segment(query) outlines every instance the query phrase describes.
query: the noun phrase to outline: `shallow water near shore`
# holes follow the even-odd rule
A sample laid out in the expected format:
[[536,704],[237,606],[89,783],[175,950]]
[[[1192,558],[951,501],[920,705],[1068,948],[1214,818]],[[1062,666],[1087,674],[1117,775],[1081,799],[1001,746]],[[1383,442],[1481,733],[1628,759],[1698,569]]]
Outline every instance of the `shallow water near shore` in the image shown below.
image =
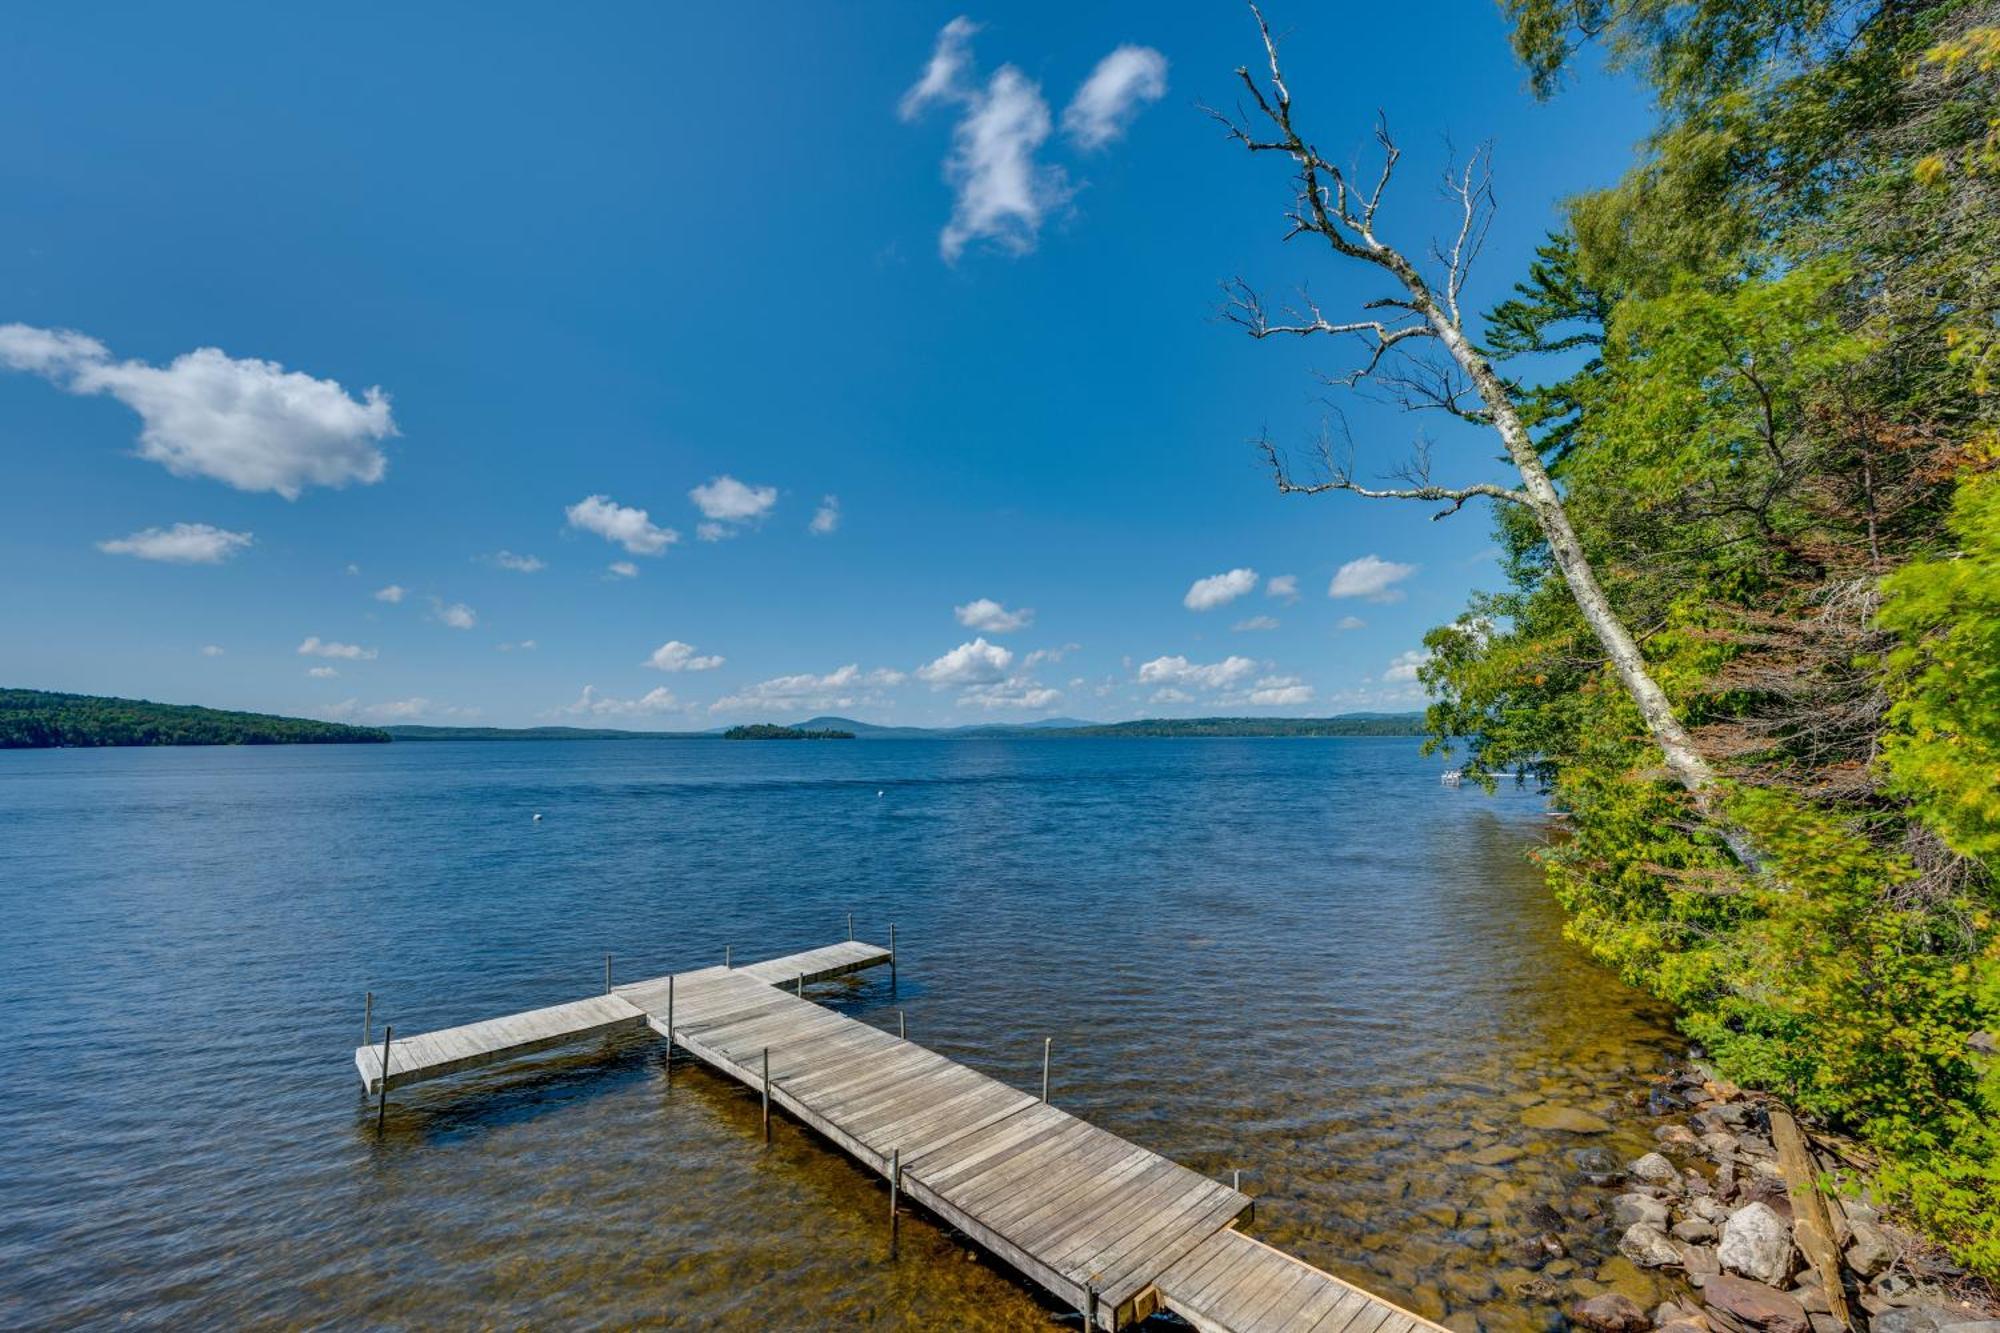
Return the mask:
[[[888,1260],[885,1188],[823,1141],[782,1119],[764,1146],[755,1096],[644,1038],[623,1038],[392,1095],[382,1135],[352,1067],[366,990],[398,1032],[411,1033],[594,994],[609,951],[619,980],[797,950],[897,926],[899,981],[878,971],[807,994],[911,1038],[1024,1089],[1038,1084],[1043,1036],[1053,1037],[1052,1099],[1074,1113],[1258,1196],[1250,1233],[1457,1327],[1540,1329],[1616,1250],[1575,1154],[1597,1147],[1624,1161],[1652,1144],[1642,1090],[1679,1048],[1664,1014],[1569,947],[1528,852],[1545,833],[1533,794],[1445,789],[1413,739],[414,743],[385,746],[0,753],[0,908],[12,1080],[0,1114],[0,1326],[451,1326],[1050,1327],[1065,1314],[927,1218],[904,1219],[901,1259]],[[1526,1296],[1507,1250],[1542,1203],[1562,1212],[1572,1255]],[[1604,1116],[1607,1134],[1530,1129],[1522,1113],[1548,1103]]]

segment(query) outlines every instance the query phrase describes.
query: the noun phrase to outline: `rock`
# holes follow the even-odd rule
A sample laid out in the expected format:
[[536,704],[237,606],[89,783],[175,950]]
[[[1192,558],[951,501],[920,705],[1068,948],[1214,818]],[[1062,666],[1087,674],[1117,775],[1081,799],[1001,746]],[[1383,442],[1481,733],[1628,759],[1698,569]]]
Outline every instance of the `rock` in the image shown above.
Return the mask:
[[1618,1292],[1608,1292],[1575,1302],[1567,1312],[1572,1322],[1599,1333],[1641,1333],[1651,1327],[1650,1320],[1636,1302]]
[[1449,1228],[1457,1225],[1459,1218],[1459,1211],[1457,1207],[1448,1203],[1440,1202],[1426,1205],[1418,1210],[1420,1215],[1440,1227]]
[[1710,1333],[1710,1326],[1704,1317],[1698,1316],[1694,1319],[1678,1319],[1659,1327],[1659,1333]]
[[1470,1154],[1469,1160],[1474,1164],[1486,1166],[1503,1166],[1517,1160],[1524,1155],[1524,1150],[1511,1144],[1495,1143]]
[[1562,1228],[1565,1220],[1563,1214],[1545,1202],[1537,1202],[1528,1209],[1526,1215],[1527,1225],[1538,1230],[1550,1231]]
[[1623,1229],[1638,1223],[1664,1228],[1669,1224],[1670,1211],[1666,1203],[1648,1195],[1636,1193],[1625,1193],[1611,1199],[1611,1211],[1614,1224]]
[[1670,1230],[1670,1234],[1678,1239],[1692,1243],[1714,1242],[1719,1234],[1716,1224],[1704,1217],[1692,1216],[1675,1223]]
[[1938,1333],[2000,1333],[2000,1320],[1985,1320],[1954,1323],[1939,1324]]
[[1903,1308],[1893,1308],[1877,1313],[1870,1323],[1871,1333],[1941,1333],[1946,1326],[1963,1322],[1960,1312],[1930,1305],[1917,1305]]
[[1528,1127],[1541,1130],[1554,1130],[1578,1134],[1595,1134],[1608,1132],[1612,1126],[1601,1117],[1578,1108],[1552,1103],[1544,1103],[1526,1109],[1521,1114],[1521,1121]]
[[1430,1321],[1435,1322],[1443,1317],[1447,1308],[1443,1295],[1436,1287],[1428,1284],[1421,1284],[1411,1290],[1409,1298],[1409,1307],[1415,1313]]
[[1676,1167],[1658,1152],[1646,1153],[1628,1165],[1626,1169],[1631,1176],[1651,1184],[1678,1189],[1680,1185],[1680,1175]]
[[1717,1129],[1701,1134],[1699,1141],[1700,1146],[1710,1157],[1718,1161],[1733,1161],[1738,1154],[1739,1146],[1737,1138],[1726,1130]]
[[1845,1255],[1848,1265],[1863,1278],[1872,1278],[1887,1268],[1895,1258],[1897,1251],[1882,1228],[1875,1221],[1850,1218],[1848,1223],[1851,1239]]
[[1663,1145],[1672,1148],[1694,1148],[1699,1146],[1700,1140],[1696,1134],[1686,1126],[1678,1124],[1666,1124],[1655,1128],[1655,1139]]
[[1690,1275],[1690,1279],[1718,1274],[1721,1270],[1716,1250],[1707,1246],[1676,1242],[1681,1267]]
[[1678,1265],[1681,1260],[1680,1254],[1666,1234],[1656,1226],[1645,1222],[1637,1222],[1626,1229],[1619,1242],[1619,1252],[1643,1268],[1658,1268]]
[[1789,1277],[1793,1264],[1793,1241],[1789,1223],[1764,1203],[1753,1202],[1734,1212],[1724,1224],[1718,1254],[1721,1266],[1731,1272],[1774,1286]]
[[[1724,1274],[1710,1277],[1702,1287],[1703,1298],[1709,1306],[1744,1324],[1775,1333],[1810,1333],[1810,1324],[1806,1312],[1792,1296],[1760,1283]],[[1917,1329],[1906,1333],[1920,1333]]]
[[1667,1294],[1663,1282],[1658,1274],[1642,1269],[1628,1257],[1618,1254],[1609,1258],[1599,1266],[1593,1275],[1594,1279],[1605,1288],[1625,1295],[1643,1307],[1653,1304]]
[[1441,1325],[1455,1333],[1483,1333],[1483,1328],[1478,1316],[1468,1310],[1460,1310],[1450,1314],[1440,1321]]
[[1809,1315],[1814,1313],[1831,1314],[1831,1306],[1824,1289],[1817,1285],[1806,1285],[1802,1284],[1794,1287],[1791,1293]]
[[1851,1333],[1845,1325],[1830,1314],[1821,1314],[1808,1311],[1808,1318],[1810,1322],[1812,1333]]
[[1466,1269],[1449,1272],[1444,1276],[1443,1282],[1449,1296],[1458,1298],[1458,1302],[1477,1304],[1492,1300],[1500,1291],[1495,1281],[1486,1271],[1479,1269]]
[[1522,1238],[1508,1247],[1508,1255],[1523,1268],[1536,1269],[1565,1256],[1568,1250],[1559,1236],[1552,1232],[1544,1232],[1535,1236]]
[[1719,1225],[1729,1215],[1730,1209],[1718,1199],[1711,1196],[1703,1196],[1692,1200],[1689,1205],[1693,1213],[1700,1218]]
[[1461,1147],[1470,1142],[1474,1136],[1468,1128],[1441,1128],[1429,1131],[1421,1137],[1420,1141],[1426,1148],[1441,1152]]

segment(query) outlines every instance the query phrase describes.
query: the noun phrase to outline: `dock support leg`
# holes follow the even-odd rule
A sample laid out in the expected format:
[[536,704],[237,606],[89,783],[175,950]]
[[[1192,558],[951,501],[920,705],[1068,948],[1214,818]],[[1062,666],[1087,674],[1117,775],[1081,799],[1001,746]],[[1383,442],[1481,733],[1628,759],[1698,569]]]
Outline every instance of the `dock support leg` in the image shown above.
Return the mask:
[[390,1052],[393,1033],[393,1024],[385,1025],[385,1035],[382,1047],[380,1076],[378,1094],[378,1112],[377,1131],[379,1136],[384,1129],[386,1114],[386,1097],[388,1086]]
[[1041,1101],[1047,1105],[1049,1098],[1049,1079],[1050,1057],[1052,1038],[1045,1038],[1042,1071]]
[[372,1013],[373,995],[371,991],[365,993],[364,1006],[364,1032],[362,1045],[366,1046],[372,1043]]
[[612,977],[612,953],[606,952],[604,962],[605,984],[605,993],[610,994],[613,988]]
[[668,1077],[670,1083],[673,1060],[674,1034],[674,1001],[675,991],[673,974],[668,975],[667,1024],[667,1035],[668,1045],[666,1057]]
[[847,917],[848,939],[851,943],[855,938],[854,933],[854,916],[852,912],[848,912]]
[[906,1018],[906,1014],[904,1010],[899,1009],[898,1014],[899,1039],[907,1040]]
[[804,976],[801,972],[797,978],[795,991],[797,998],[803,999]]
[[770,1088],[769,1047],[764,1047],[762,1057],[762,1095],[763,1101],[762,1114],[764,1138],[766,1143],[770,1143]]
[[1085,1329],[1095,1329],[1098,1320],[1099,1297],[1095,1283],[1086,1284],[1085,1298]]
[[891,1228],[890,1256],[892,1260],[897,1257],[899,1234],[899,1199],[901,1174],[900,1167],[900,1148],[893,1149],[890,1170],[890,1204],[889,1208]]
[[732,965],[731,958],[731,945],[725,945],[725,970],[731,969]]
[[891,970],[891,988],[893,993],[895,989],[897,976],[896,941],[896,924],[892,922],[889,929],[889,963]]

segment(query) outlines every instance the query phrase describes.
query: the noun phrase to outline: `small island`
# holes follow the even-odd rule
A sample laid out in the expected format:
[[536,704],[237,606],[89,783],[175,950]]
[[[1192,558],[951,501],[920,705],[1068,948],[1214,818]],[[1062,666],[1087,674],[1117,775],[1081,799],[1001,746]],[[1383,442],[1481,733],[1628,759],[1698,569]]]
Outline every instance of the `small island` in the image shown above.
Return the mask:
[[753,724],[731,727],[722,734],[724,740],[855,740],[855,732],[830,728],[810,729],[769,724]]

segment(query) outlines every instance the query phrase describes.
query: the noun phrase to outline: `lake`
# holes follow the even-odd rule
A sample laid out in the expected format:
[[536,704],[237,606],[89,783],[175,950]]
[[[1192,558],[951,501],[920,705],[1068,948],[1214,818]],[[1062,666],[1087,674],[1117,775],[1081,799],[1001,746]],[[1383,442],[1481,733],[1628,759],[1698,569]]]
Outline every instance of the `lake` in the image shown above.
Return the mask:
[[[392,1094],[383,1135],[353,1067],[364,1001],[407,1034],[597,993],[608,951],[620,980],[792,951],[897,927],[900,964],[811,992],[863,1021],[894,1029],[998,1078],[1036,1088],[1044,1036],[1053,1038],[1052,1100],[1081,1116],[1259,1197],[1250,1233],[1461,1328],[1537,1329],[1616,1252],[1578,1152],[1632,1156],[1652,1141],[1640,1101],[1650,1076],[1680,1050],[1664,1013],[1569,947],[1530,855],[1548,827],[1532,792],[1447,790],[1413,739],[1301,740],[999,740],[806,743],[510,742],[0,753],[0,881],[10,1085],[0,1109],[0,1326],[369,1326],[574,1325],[1019,1328],[1053,1324],[1063,1313],[939,1226],[906,1217],[899,1261],[886,1257],[885,1187],[797,1125],[780,1118],[766,1147],[755,1095],[636,1035]],[[1572,1256],[1525,1293],[1505,1253],[1543,1203],[1561,1212]],[[1526,1128],[1521,1111],[1546,1100],[1603,1114],[1615,1128],[1588,1141]]]

